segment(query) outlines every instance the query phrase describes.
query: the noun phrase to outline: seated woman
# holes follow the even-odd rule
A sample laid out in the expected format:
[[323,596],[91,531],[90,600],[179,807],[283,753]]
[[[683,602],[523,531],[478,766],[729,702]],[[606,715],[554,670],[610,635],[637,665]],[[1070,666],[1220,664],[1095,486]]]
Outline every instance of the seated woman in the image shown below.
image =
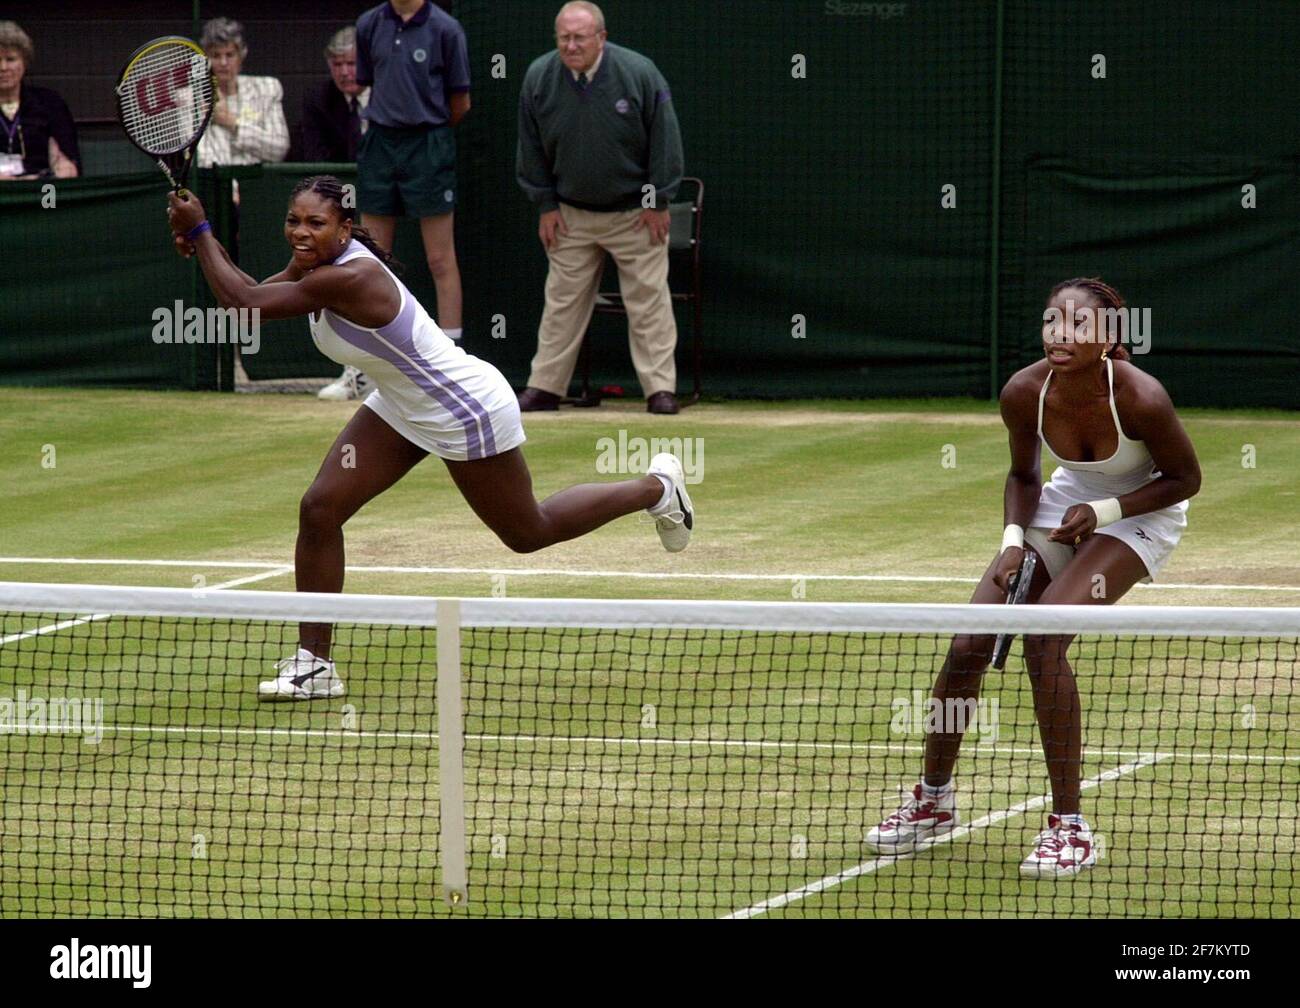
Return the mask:
[[[1201,475],[1196,453],[1162,384],[1133,365],[1126,348],[1101,327],[1125,310],[1124,299],[1097,277],[1079,277],[1059,283],[1051,292],[1044,315],[1042,358],[1012,376],[1000,394],[1001,415],[1009,434],[1011,462],[1004,493],[1005,532],[1002,547],[988,566],[970,602],[1002,603],[1027,549],[1039,557],[1026,600],[1030,604],[1093,605],[1115,603],[1139,581],[1150,582],[1168,560],[1185,529],[1189,498],[1199,492]],[[1092,833],[1080,809],[1082,718],[1078,684],[1067,656],[1073,635],[1027,635],[1024,656],[1051,789],[1052,810],[1019,874],[1032,879],[1067,879],[1092,866],[1097,859]],[[877,854],[902,857],[924,849],[959,827],[957,792],[952,778],[963,730],[948,723],[926,736],[923,775],[905,804],[866,834],[865,844]],[[993,635],[960,635],[953,640],[932,694],[942,709],[977,698],[995,644]],[[1040,445],[1058,465],[1047,484],[1040,486]]]
[[0,21],[0,179],[74,178],[80,174],[80,159],[75,128],[68,106],[55,91],[25,83],[24,78],[34,59],[34,48],[30,37],[13,21]]
[[289,134],[282,106],[283,88],[276,78],[241,75],[240,71],[248,50],[240,23],[227,18],[216,18],[205,23],[200,42],[210,61],[216,85],[216,104],[207,129],[196,150],[200,168],[218,165],[249,165],[283,160],[289,148]]

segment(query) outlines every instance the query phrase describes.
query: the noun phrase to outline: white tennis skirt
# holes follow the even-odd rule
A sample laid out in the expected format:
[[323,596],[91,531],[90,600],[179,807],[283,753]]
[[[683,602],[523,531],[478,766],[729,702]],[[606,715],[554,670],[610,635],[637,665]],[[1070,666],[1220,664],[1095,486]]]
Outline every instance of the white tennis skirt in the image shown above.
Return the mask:
[[[1047,535],[1060,525],[1066,510],[1073,505],[1101,499],[1101,495],[1082,485],[1071,471],[1060,467],[1053,474],[1051,480],[1041,488],[1039,503],[1029,527],[1025,531],[1025,539],[1042,557],[1052,578],[1056,578],[1073,557],[1077,547],[1066,543],[1048,541]],[[1179,542],[1187,524],[1188,500],[1154,512],[1123,518],[1100,529],[1095,534],[1112,536],[1126,543],[1142,560],[1149,574],[1140,581],[1150,584],[1157,576]]]
[[468,405],[458,404],[455,413],[432,401],[421,403],[418,410],[387,396],[378,387],[369,394],[363,403],[406,439],[434,455],[451,461],[463,461],[491,457],[513,449],[524,443],[526,439],[516,396],[507,381],[493,366],[482,364],[475,372],[458,376],[458,388]]

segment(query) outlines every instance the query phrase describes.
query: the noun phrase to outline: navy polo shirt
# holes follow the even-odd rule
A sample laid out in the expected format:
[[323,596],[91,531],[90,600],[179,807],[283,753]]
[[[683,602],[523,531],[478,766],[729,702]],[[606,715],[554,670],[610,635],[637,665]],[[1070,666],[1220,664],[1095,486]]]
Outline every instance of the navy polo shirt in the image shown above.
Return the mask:
[[390,4],[386,2],[362,14],[357,22],[356,77],[359,84],[373,86],[366,114],[370,122],[393,128],[443,126],[449,122],[447,95],[471,90],[465,32],[457,20],[429,1],[404,23]]

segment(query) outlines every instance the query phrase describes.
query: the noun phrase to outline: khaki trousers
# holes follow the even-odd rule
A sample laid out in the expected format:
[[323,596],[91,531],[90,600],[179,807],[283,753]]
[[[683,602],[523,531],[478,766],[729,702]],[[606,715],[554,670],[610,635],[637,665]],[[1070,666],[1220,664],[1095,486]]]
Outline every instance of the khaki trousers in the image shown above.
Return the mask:
[[539,328],[537,352],[532,362],[528,386],[559,395],[567,394],[583,337],[591,320],[606,251],[617,264],[620,289],[628,316],[631,355],[645,398],[661,391],[676,392],[675,351],[677,332],[668,285],[667,243],[653,244],[647,228],[633,228],[641,211],[591,212],[560,203],[560,213],[568,234],[558,234],[550,252],[544,311]]

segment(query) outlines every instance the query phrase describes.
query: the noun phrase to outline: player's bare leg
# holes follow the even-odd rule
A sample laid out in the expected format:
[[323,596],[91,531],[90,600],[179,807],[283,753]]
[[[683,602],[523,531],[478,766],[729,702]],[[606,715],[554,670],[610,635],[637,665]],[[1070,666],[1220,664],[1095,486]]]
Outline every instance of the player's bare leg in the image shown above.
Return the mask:
[[[966,725],[947,723],[943,718],[938,731],[926,733],[924,773],[910,795],[897,810],[867,832],[864,841],[868,848],[886,856],[908,853],[927,842],[950,832],[960,823],[952,777]],[[992,656],[995,635],[959,634],[953,638],[932,693],[940,711],[973,709]],[[1001,554],[992,559],[970,601],[974,604],[992,604],[1005,602],[1006,594],[994,581]],[[1044,592],[1050,581],[1045,565],[1039,557],[1028,598],[1031,603]]]
[[524,554],[583,535],[615,519],[656,505],[664,495],[664,483],[656,476],[648,475],[615,482],[581,484],[568,487],[539,502],[533,494],[532,478],[521,450],[517,448],[486,459],[470,461],[445,461],[453,479],[475,513],[509,549]]
[[[1067,654],[1074,635],[1027,635],[1024,640],[1025,658],[1054,801],[1046,828],[1035,838],[1032,849],[1019,868],[1025,878],[1054,880],[1071,878],[1095,864],[1097,857],[1091,828],[1080,811],[1082,728],[1082,713],[1076,678]],[[1122,597],[1147,573],[1144,563],[1130,547],[1114,536],[1093,534],[1079,546],[1071,560],[1038,599],[1041,604],[1080,605],[1108,605]]]

